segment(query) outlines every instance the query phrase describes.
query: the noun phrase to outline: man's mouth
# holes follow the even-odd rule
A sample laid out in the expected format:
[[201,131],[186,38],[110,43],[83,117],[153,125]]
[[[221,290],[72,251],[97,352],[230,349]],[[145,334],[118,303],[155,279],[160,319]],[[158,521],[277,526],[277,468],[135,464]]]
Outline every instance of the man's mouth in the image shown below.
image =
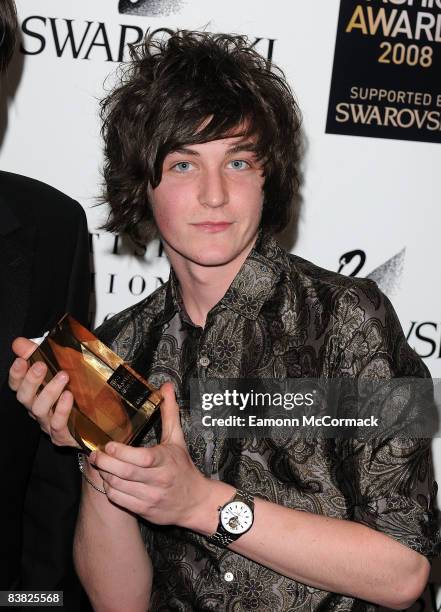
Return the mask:
[[195,227],[204,231],[210,232],[214,233],[223,231],[229,228],[233,224],[230,222],[216,222],[206,221],[208,222],[195,223],[191,224]]

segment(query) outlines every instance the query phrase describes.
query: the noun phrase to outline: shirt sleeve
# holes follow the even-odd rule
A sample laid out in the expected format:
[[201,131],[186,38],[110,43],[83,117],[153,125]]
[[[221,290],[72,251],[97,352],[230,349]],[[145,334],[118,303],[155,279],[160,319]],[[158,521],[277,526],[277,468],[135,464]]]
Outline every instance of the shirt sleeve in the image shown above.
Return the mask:
[[[336,441],[340,459],[337,477],[340,488],[346,499],[349,510],[349,519],[362,523],[386,534],[412,549],[428,557],[439,556],[440,544],[440,535],[437,523],[435,505],[437,485],[434,479],[430,439],[411,437],[403,431],[403,435],[374,440],[346,439]],[[335,322],[341,340],[338,349],[334,351],[332,364],[334,376],[380,381],[395,378],[403,379],[403,383],[410,378],[430,378],[430,374],[422,361],[409,346],[392,305],[372,281],[362,280],[345,292],[341,298]]]

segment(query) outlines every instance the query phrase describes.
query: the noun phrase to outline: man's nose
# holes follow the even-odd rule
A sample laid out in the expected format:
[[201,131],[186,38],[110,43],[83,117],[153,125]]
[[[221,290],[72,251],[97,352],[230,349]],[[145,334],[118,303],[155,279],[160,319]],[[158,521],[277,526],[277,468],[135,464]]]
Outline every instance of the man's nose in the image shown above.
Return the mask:
[[203,174],[200,181],[199,192],[199,202],[203,205],[215,208],[226,204],[228,200],[228,192],[226,183],[226,179],[220,169],[207,169]]

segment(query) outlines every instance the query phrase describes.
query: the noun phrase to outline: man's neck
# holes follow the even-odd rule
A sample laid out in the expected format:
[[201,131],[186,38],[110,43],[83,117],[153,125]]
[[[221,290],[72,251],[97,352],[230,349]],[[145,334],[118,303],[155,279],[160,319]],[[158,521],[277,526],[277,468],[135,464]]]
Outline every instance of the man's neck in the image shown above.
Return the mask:
[[182,299],[187,313],[194,324],[204,327],[208,313],[223,297],[236,276],[254,245],[255,241],[237,258],[226,264],[218,266],[202,266],[191,261],[187,260],[172,252],[166,252],[178,280]]

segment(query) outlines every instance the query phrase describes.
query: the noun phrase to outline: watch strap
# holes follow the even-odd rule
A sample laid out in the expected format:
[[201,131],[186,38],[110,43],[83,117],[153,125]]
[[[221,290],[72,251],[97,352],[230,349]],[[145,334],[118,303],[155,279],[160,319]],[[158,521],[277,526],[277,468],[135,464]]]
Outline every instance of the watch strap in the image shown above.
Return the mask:
[[225,531],[221,525],[214,534],[207,538],[209,542],[217,545],[222,547],[226,547],[236,539],[230,534]]
[[253,511],[254,509],[254,496],[246,491],[239,489],[238,489],[235,494],[231,501],[242,501],[248,505]]

